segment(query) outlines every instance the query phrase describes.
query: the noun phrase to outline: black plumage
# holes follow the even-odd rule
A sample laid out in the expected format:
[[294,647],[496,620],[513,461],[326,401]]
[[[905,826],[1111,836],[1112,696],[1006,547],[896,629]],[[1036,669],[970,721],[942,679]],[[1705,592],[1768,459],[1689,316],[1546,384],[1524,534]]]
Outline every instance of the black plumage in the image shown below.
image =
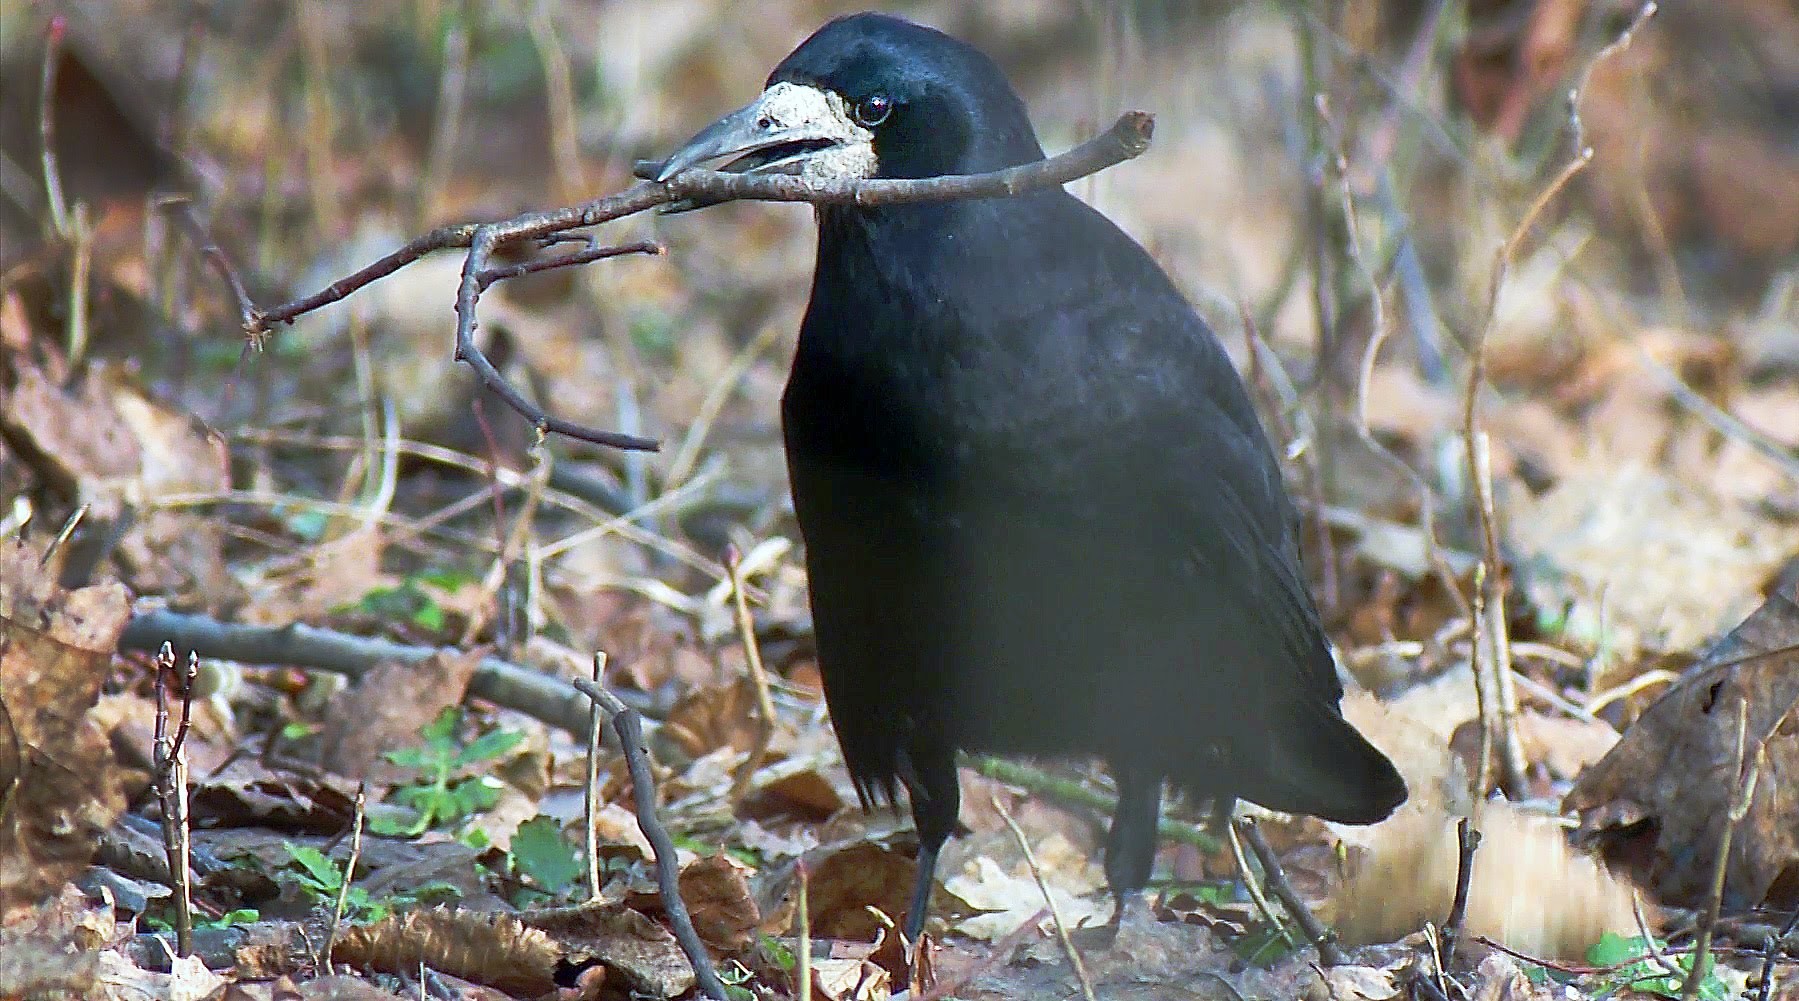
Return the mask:
[[[1019,197],[880,207],[820,207],[817,272],[781,410],[795,507],[806,550],[819,659],[832,718],[851,774],[867,803],[907,790],[922,844],[920,883],[907,927],[919,931],[937,851],[956,825],[958,799],[955,750],[1103,758],[1121,793],[1107,848],[1107,874],[1122,906],[1148,879],[1164,780],[1204,799],[1244,798],[1271,808],[1362,824],[1384,819],[1407,795],[1397,771],[1340,715],[1341,686],[1297,557],[1297,515],[1246,392],[1221,346],[1148,253],[1105,217],[1058,188]],[[865,13],[825,25],[774,70],[762,100],[697,136],[663,171],[737,154],[740,169],[911,177],[990,171],[1043,158],[1023,103],[987,56],[950,36],[894,18]]]

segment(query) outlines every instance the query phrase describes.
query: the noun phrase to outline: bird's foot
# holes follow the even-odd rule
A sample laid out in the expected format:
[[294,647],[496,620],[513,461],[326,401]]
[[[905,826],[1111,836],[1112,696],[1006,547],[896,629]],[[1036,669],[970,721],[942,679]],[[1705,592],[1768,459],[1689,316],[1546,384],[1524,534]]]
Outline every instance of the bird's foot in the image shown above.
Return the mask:
[[1119,893],[1115,898],[1115,909],[1112,918],[1106,924],[1075,929],[1070,936],[1073,943],[1083,952],[1110,950],[1117,947],[1122,936],[1127,939],[1129,932],[1155,920],[1141,890]]

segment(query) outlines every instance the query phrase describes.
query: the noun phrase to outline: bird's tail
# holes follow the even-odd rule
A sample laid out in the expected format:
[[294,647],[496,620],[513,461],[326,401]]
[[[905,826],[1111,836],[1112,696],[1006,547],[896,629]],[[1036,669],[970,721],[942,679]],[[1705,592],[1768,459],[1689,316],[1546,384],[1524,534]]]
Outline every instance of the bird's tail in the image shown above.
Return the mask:
[[1308,700],[1281,707],[1284,718],[1268,720],[1258,735],[1266,741],[1260,754],[1244,753],[1237,762],[1240,797],[1273,810],[1306,814],[1341,823],[1370,824],[1383,820],[1408,798],[1406,783],[1390,760],[1341,715],[1335,705]]

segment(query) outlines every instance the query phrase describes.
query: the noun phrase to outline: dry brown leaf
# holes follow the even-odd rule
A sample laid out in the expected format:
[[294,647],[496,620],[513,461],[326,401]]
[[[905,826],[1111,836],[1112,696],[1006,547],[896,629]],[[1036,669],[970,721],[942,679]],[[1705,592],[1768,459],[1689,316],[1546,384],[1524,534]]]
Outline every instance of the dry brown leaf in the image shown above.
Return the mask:
[[753,818],[789,817],[820,823],[835,815],[847,805],[841,790],[815,765],[782,775],[756,789],[743,805],[743,813]]
[[130,613],[125,590],[115,582],[68,591],[55,586],[56,565],[42,566],[42,551],[19,543],[0,543],[0,921],[32,907],[83,869],[94,852],[100,835],[125,807],[122,776],[104,732],[88,717],[112,664],[112,656]]
[[307,563],[289,577],[269,582],[276,585],[275,593],[263,595],[246,609],[246,617],[255,622],[274,625],[297,621],[318,621],[337,608],[354,603],[374,589],[395,585],[396,579],[380,570],[385,540],[378,526],[371,525],[354,529],[341,537],[311,548],[307,553]]
[[1401,990],[1392,972],[1362,965],[1343,965],[1326,968],[1322,971],[1321,980],[1310,986],[1305,996],[1307,1001],[1386,1001],[1397,996]]
[[143,508],[144,502],[177,493],[221,491],[228,486],[227,458],[222,441],[211,439],[186,416],[167,409],[135,389],[119,369],[99,367],[67,389],[54,383],[22,353],[7,353],[0,364],[13,370],[16,381],[11,390],[0,390],[0,417],[39,475],[87,505],[89,524],[122,521],[114,551],[129,583],[141,591],[183,590],[216,600],[233,586],[223,564],[222,529],[214,521],[182,512]]
[[892,996],[891,976],[886,969],[865,959],[828,959],[814,960],[811,966],[813,996],[824,1001],[885,1001]]
[[682,697],[670,711],[662,727],[662,734],[675,741],[683,752],[696,759],[724,747],[746,753],[756,745],[759,728],[757,721],[757,696],[753,683],[747,678],[740,678],[731,683],[696,688]]
[[[824,846],[809,855],[808,905],[815,937],[871,942],[884,927],[867,910],[872,906],[896,921],[902,919],[908,902],[915,869],[913,856],[878,841],[860,840],[846,844]],[[945,913],[933,906],[933,914]],[[790,885],[789,897],[797,890]]]
[[394,973],[413,974],[420,964],[521,996],[537,996],[556,989],[555,972],[565,953],[551,936],[511,915],[460,910],[430,909],[399,914],[368,925],[343,929],[332,953],[332,961]]
[[203,820],[222,826],[265,826],[286,830],[337,834],[348,827],[354,812],[354,783],[325,773],[276,770],[257,758],[239,757],[219,771],[195,782],[191,794],[191,811],[196,822]]
[[614,981],[635,996],[659,999],[681,996],[694,985],[693,970],[670,932],[658,922],[633,909],[616,904],[602,904],[520,914],[520,919],[552,936],[563,952],[560,962],[564,969],[604,964],[608,981]]
[[683,868],[679,877],[680,894],[687,906],[696,929],[709,946],[727,953],[742,950],[752,942],[761,917],[749,887],[750,868],[721,853],[699,859]]
[[[943,879],[944,887],[980,913],[956,923],[955,928],[958,933],[977,939],[994,940],[1008,935],[1047,906],[1042,888],[1023,864],[1010,871],[1003,869],[990,857],[977,857],[969,861],[960,872]],[[1049,891],[1064,922],[1071,926],[1102,922],[1111,910],[1110,903],[1097,898],[1080,896],[1058,885],[1054,869],[1045,867],[1043,871]]]
[[[1738,706],[1745,708],[1749,754],[1760,748],[1755,793],[1733,839],[1727,867],[1724,906],[1733,911],[1764,903],[1778,908],[1799,905],[1799,800],[1791,793],[1799,784],[1799,585],[1788,585],[1710,649],[1701,666],[1691,669],[1628,728],[1614,750],[1583,776],[1563,804],[1581,816],[1583,833],[1596,839],[1613,863],[1630,868],[1669,902],[1695,907],[1708,899],[1717,850],[1736,791]],[[1797,899],[1766,900],[1778,886],[1779,896]]]
[[102,973],[101,950],[113,940],[116,931],[111,908],[93,905],[76,887],[64,885],[60,893],[33,910],[19,912],[0,923],[0,997],[13,998],[42,997],[95,997]]
[[469,682],[487,649],[478,648],[460,653],[441,652],[417,663],[388,662],[377,666],[353,686],[338,693],[323,714],[325,724],[319,738],[324,768],[354,779],[367,778],[376,783],[395,782],[410,774],[383,759],[384,752],[418,744],[420,731],[444,709],[461,703]]
[[1528,710],[1518,715],[1518,730],[1526,762],[1543,764],[1554,779],[1575,779],[1588,767],[1603,758],[1618,742],[1619,734],[1612,726],[1601,721],[1575,718],[1563,715],[1550,715]]

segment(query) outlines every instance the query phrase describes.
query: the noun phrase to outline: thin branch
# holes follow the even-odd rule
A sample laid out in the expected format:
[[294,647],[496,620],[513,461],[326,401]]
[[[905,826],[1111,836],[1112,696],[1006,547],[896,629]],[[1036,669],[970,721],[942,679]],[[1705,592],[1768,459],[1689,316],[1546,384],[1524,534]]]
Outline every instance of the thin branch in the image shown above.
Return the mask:
[[[441,653],[460,654],[458,648],[403,644],[380,638],[362,637],[298,623],[281,626],[256,626],[228,623],[200,615],[158,610],[138,613],[127,626],[118,644],[122,651],[155,651],[163,642],[207,656],[255,665],[298,667],[323,670],[357,679],[384,661],[417,663]],[[531,716],[577,735],[584,734],[589,716],[589,701],[571,690],[562,679],[491,655],[480,660],[468,689],[470,695]],[[649,707],[648,701],[633,695],[640,709]]]
[[799,951],[797,969],[799,982],[798,995],[801,1001],[811,1001],[813,984],[811,944],[809,890],[810,878],[809,867],[803,855],[796,863],[798,886],[797,914]]
[[1479,582],[1480,596],[1474,663],[1478,679],[1484,659],[1498,703],[1483,715],[1483,728],[1498,741],[1504,789],[1514,800],[1524,795],[1520,743],[1515,730],[1517,703],[1511,673],[1504,566],[1487,456],[1487,441],[1479,416],[1479,401],[1486,382],[1485,345],[1497,320],[1499,300],[1518,250],[1550,203],[1592,162],[1594,151],[1587,141],[1579,108],[1582,95],[1596,68],[1628,47],[1637,32],[1657,10],[1655,2],[1646,2],[1628,27],[1589,61],[1568,97],[1574,152],[1572,158],[1538,194],[1494,256],[1485,310],[1469,347],[1470,365],[1463,400],[1462,429],[1463,444],[1477,496],[1476,513],[1483,546],[1484,571]]
[[1459,820],[1457,829],[1458,845],[1458,863],[1457,880],[1451,909],[1443,925],[1437,957],[1439,972],[1446,974],[1466,917],[1475,855],[1481,840],[1481,833],[1473,827],[1471,818],[1464,817]]
[[1022,829],[997,797],[992,797],[991,803],[1012,834],[1035,881],[1049,911],[1062,952],[1073,968],[1085,1001],[1095,1001],[1094,988],[1085,966],[1070,937],[1067,926],[1034,853]]
[[155,718],[153,738],[153,765],[156,790],[160,807],[163,845],[176,897],[174,902],[177,955],[186,958],[193,953],[192,895],[190,879],[191,840],[187,793],[188,768],[184,744],[190,727],[193,692],[198,671],[198,657],[190,651],[181,697],[181,710],[174,734],[170,735],[167,680],[176,673],[176,656],[172,645],[165,642],[158,649],[153,662],[155,677]]
[[63,15],[52,16],[45,38],[45,46],[40,77],[39,112],[39,129],[41,144],[41,166],[52,226],[57,236],[65,239],[69,236],[71,223],[68,206],[65,202],[58,161],[54,146],[54,94],[62,47],[67,31],[67,22]]
[[367,783],[366,779],[359,782],[355,796],[350,851],[334,903],[332,920],[321,955],[328,975],[334,972],[332,968],[332,956],[347,906],[349,897],[362,851],[362,835],[365,824]]
[[[594,904],[599,901],[602,889],[599,869],[597,820],[599,795],[599,751],[601,746],[603,717],[600,705],[596,701],[591,705],[587,737],[586,768],[584,787],[584,828],[589,898]],[[608,657],[604,651],[596,651],[593,661],[592,680],[596,686],[603,686],[605,669]]]
[[1370,392],[1375,366],[1390,333],[1382,287],[1361,243],[1359,214],[1350,181],[1350,166],[1341,131],[1337,127],[1324,94],[1317,94],[1314,103],[1318,134],[1329,138],[1328,147],[1337,176],[1345,236],[1342,255],[1357,270],[1369,293],[1371,332],[1360,361],[1356,387],[1354,431],[1363,444],[1409,481],[1418,498],[1418,516],[1426,563],[1463,614],[1470,612],[1455,575],[1443,555],[1444,549],[1436,534],[1436,496],[1429,483],[1413,466],[1379,439],[1372,429],[1369,417]]
[[1289,949],[1297,948],[1299,944],[1285,922],[1281,921],[1266,896],[1249,863],[1236,827],[1227,817],[1224,827],[1234,861],[1243,878],[1245,887],[1252,903],[1265,922],[1276,932]]
[[1677,403],[1703,420],[1724,438],[1743,444],[1766,459],[1792,480],[1799,482],[1799,457],[1793,450],[1769,437],[1722,408],[1686,384],[1680,375],[1652,356],[1639,342],[1636,346],[1639,361],[1667,387]]
[[1339,966],[1348,963],[1348,958],[1338,943],[1334,932],[1323,926],[1287,880],[1278,858],[1253,820],[1241,819],[1233,822],[1262,866],[1266,887],[1283,905],[1318,951],[1320,961],[1326,966]]
[[240,321],[248,330],[256,321],[257,309],[237,271],[223,250],[214,240],[193,214],[191,198],[183,194],[159,198],[154,205],[165,212],[188,238],[225,284],[240,314]]
[[555,257],[533,260],[514,265],[488,269],[479,276],[484,290],[497,282],[525,275],[559,268],[583,265],[614,257],[632,254],[644,254],[652,256],[664,256],[667,249],[656,242],[644,241],[618,246],[600,246],[588,240],[589,246],[585,250]]
[[1776,933],[1769,933],[1764,940],[1760,980],[1757,990],[1757,1001],[1770,1001],[1774,987],[1774,972],[1782,941],[1799,929],[1799,906],[1796,906],[1782,928]]
[[1759,765],[1765,738],[1758,737],[1752,750],[1748,745],[1748,700],[1740,697],[1737,704],[1735,767],[1733,774],[1733,796],[1728,807],[1714,865],[1707,904],[1701,914],[1691,964],[1682,987],[1682,1001],[1695,1001],[1701,984],[1710,970],[1712,936],[1719,917],[1727,876],[1729,859],[1736,830],[1746,816],[1753,799],[1759,775]]
[[739,766],[730,790],[729,799],[733,807],[740,803],[757,771],[767,756],[768,749],[776,730],[776,718],[768,681],[743,585],[744,578],[740,555],[734,545],[727,549],[725,561],[730,582],[735,624],[744,652],[749,674],[757,696],[757,729],[755,742],[744,762]]
[[[485,288],[504,274],[489,263],[498,247],[519,240],[538,240],[597,225],[675,202],[772,201],[867,207],[902,203],[1005,196],[1062,184],[1142,154],[1149,146],[1154,118],[1143,112],[1127,112],[1106,132],[1059,156],[994,172],[911,180],[879,179],[828,182],[783,175],[738,174],[690,169],[665,182],[642,182],[612,195],[569,207],[525,214],[494,223],[463,223],[438,228],[415,239],[399,249],[314,293],[269,309],[252,309],[244,332],[254,341],[278,325],[340,300],[437,250],[466,248],[467,254],[455,302],[457,315],[455,358],[473,367],[482,384],[532,423],[540,435],[555,434],[625,450],[655,451],[659,443],[640,436],[596,429],[550,416],[504,378],[476,344],[476,304]],[[546,265],[554,268],[580,262],[578,254]]]
[[609,714],[614,731],[618,735],[632,782],[635,813],[641,832],[651,845],[656,862],[659,893],[677,942],[689,960],[701,990],[714,1001],[727,1001],[729,995],[692,923],[679,889],[679,861],[677,848],[658,816],[656,787],[643,736],[640,714],[604,688],[586,679],[574,679],[573,686]]

